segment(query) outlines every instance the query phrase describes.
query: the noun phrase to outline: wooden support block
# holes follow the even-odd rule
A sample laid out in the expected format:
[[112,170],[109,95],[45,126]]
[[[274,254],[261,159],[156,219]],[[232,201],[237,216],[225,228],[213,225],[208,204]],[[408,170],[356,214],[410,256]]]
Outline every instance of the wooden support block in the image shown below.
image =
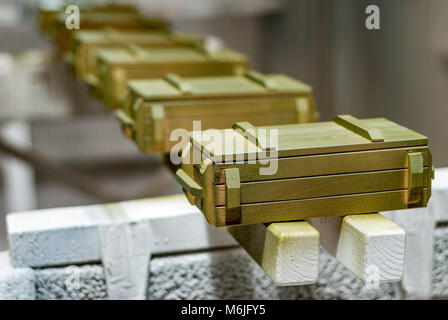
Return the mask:
[[273,279],[277,285],[301,285],[310,284],[316,282],[318,278],[319,244],[320,233],[308,223],[304,221],[292,222],[273,223],[268,225],[260,224],[242,226],[228,227],[228,231],[260,266],[266,273],[269,277]]
[[374,281],[378,280],[378,283],[398,281],[402,278],[404,263],[405,237],[405,231],[390,220],[379,214],[371,213],[372,214],[352,215],[341,217],[315,218],[309,220],[310,224],[320,232],[322,246],[331,254],[362,280],[367,281]]

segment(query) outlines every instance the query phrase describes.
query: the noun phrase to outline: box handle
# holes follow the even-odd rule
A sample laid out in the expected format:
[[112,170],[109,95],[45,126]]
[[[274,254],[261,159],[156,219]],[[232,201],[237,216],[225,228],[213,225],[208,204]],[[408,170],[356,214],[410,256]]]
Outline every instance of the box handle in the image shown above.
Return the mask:
[[117,110],[115,113],[115,117],[119,120],[122,125],[123,131],[128,138],[132,139],[133,137],[133,133],[135,129],[135,122],[127,113],[122,110]]
[[164,79],[176,88],[181,91],[181,93],[185,95],[193,93],[192,92],[192,88],[189,83],[182,79],[179,75],[171,73],[165,75]]
[[147,54],[145,50],[140,46],[136,44],[132,43],[131,43],[126,46],[129,52],[134,55],[137,59],[143,59],[147,57]]
[[269,145],[269,136],[267,135],[267,131],[265,131],[266,135],[264,143],[259,139],[257,128],[250,123],[246,121],[244,122],[238,122],[233,124],[232,129],[243,136],[245,138],[250,142],[251,142],[264,151],[274,150],[275,148]]
[[241,196],[240,185],[241,187],[239,169],[237,168],[229,168],[224,170],[225,174],[225,197],[226,215],[225,219],[226,221],[226,225],[237,224],[241,224]]
[[408,152],[408,188],[409,200],[412,194],[418,189],[422,189],[424,186],[424,163],[423,156],[421,152]]
[[122,110],[117,110],[115,113],[115,117],[124,125],[134,128],[135,123],[133,119],[125,112]]
[[75,58],[72,52],[68,52],[63,55],[63,61],[71,66],[73,66],[75,61]]
[[351,131],[373,142],[384,142],[384,138],[380,130],[375,128],[370,127],[358,119],[352,116],[348,115],[338,115],[333,121],[338,124]]
[[202,198],[203,196],[203,190],[201,186],[195,181],[182,169],[178,169],[176,172],[176,179],[182,186],[185,190],[193,196],[198,198]]
[[276,83],[262,74],[258,72],[254,71],[250,71],[245,74],[247,78],[261,85],[267,89],[272,91],[276,91],[278,88]]
[[[94,76],[95,75],[89,73],[85,76],[84,80],[87,84],[89,88],[93,91],[97,90],[98,89],[98,85],[99,83],[98,78]],[[98,96],[97,94],[96,96]]]

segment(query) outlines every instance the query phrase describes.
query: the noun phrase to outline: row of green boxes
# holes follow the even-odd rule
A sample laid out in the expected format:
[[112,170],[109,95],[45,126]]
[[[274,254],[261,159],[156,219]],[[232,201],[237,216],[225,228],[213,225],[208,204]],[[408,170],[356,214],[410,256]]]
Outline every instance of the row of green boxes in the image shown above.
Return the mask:
[[[206,40],[199,36],[171,31],[168,23],[160,19],[141,17],[133,8],[109,6],[81,9],[81,30],[68,30],[63,25],[62,15],[41,12],[42,28],[57,41],[61,54],[73,68],[77,76],[89,85],[94,95],[102,100],[107,108],[114,109],[126,136],[135,141],[140,151],[145,153],[182,154],[183,163],[176,176],[190,202],[200,208],[212,225],[219,226],[298,220],[322,216],[354,214],[426,206],[431,193],[432,161],[426,137],[386,119],[372,119],[360,120],[350,116],[340,116],[331,122],[314,123],[318,118],[312,91],[309,85],[285,75],[264,74],[251,70],[247,58],[242,54],[229,49],[208,50]],[[273,165],[275,170],[267,174],[262,172]],[[179,128],[179,135],[172,136]]]

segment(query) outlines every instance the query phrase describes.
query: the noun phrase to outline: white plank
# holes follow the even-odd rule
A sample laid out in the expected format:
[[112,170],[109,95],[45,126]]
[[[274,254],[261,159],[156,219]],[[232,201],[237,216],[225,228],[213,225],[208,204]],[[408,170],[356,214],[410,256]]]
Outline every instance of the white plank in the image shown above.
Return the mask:
[[321,233],[321,244],[327,251],[342,263],[359,278],[370,283],[378,283],[398,281],[401,279],[403,271],[405,243],[405,231],[394,223],[386,218],[379,214],[371,213],[373,214],[352,215],[343,217],[334,217],[310,219],[309,222]]
[[[1,161],[1,165],[3,178],[5,198],[5,208],[6,212],[15,211],[31,210],[37,207],[36,188],[33,168],[28,164],[11,156],[6,156]],[[23,121],[12,121],[5,124],[1,127],[0,133],[4,141],[21,149],[27,150],[32,148],[31,128],[30,123]]]
[[435,177],[432,183],[432,195],[428,204],[428,208],[432,211],[432,214],[436,222],[448,222],[448,168],[439,168],[435,170]]
[[432,213],[428,208],[414,208],[416,209],[400,210],[381,213],[401,226],[406,232],[405,260],[403,276],[401,285],[404,293],[403,297],[406,299],[429,299],[431,295],[432,283],[433,259],[433,242],[435,225]]
[[139,220],[141,221],[128,223],[122,221],[112,224],[108,224],[100,227],[100,235],[102,250],[102,262],[104,269],[107,286],[108,298],[112,300],[121,300],[125,299],[140,300],[146,299],[146,294],[148,285],[149,262],[151,257],[150,240],[151,234],[149,220]]
[[400,225],[406,231],[406,244],[404,272],[401,285],[402,286],[405,299],[428,299],[431,297],[433,264],[433,243],[435,227],[437,222],[448,222],[448,168],[439,168],[435,170],[435,178],[432,182],[432,195],[428,203],[428,208],[417,208],[413,209],[382,212],[383,215]]
[[301,285],[310,284],[316,282],[318,278],[319,250],[319,232],[308,223],[304,221],[292,222],[273,223],[269,225],[262,224],[228,227],[229,232],[277,285]]

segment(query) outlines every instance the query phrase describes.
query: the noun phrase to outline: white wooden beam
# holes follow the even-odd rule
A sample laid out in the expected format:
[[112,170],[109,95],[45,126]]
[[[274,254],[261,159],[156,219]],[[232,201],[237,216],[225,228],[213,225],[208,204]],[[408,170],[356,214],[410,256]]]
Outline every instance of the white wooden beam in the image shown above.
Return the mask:
[[414,208],[414,209],[391,211],[381,213],[385,216],[401,226],[406,232],[406,246],[404,269],[401,285],[403,290],[403,298],[408,299],[429,299],[431,295],[432,285],[433,257],[433,242],[435,225],[432,213],[428,208]]
[[148,220],[141,220],[137,222],[118,221],[116,223],[103,225],[100,229],[102,260],[107,286],[108,298],[114,300],[132,299],[133,300],[145,300],[148,286],[149,263],[151,255],[150,241],[151,235],[151,228]]
[[149,262],[151,254],[186,251],[236,245],[232,238],[222,229],[215,229],[208,225],[200,211],[189,204],[184,195],[161,197],[110,204],[41,210],[10,214],[6,217],[9,235],[11,260],[14,267],[63,265],[101,260],[104,267],[109,299],[142,299],[146,298]]
[[[5,198],[5,212],[31,210],[37,207],[35,179],[33,168],[28,164],[11,156],[6,156],[1,162],[3,174]],[[30,149],[32,146],[31,127],[29,122],[23,121],[11,121],[11,122],[3,124],[0,130],[0,134],[5,141],[21,149]]]
[[432,212],[433,217],[436,222],[448,222],[448,168],[440,168],[435,170],[435,177],[432,183],[432,195],[429,202],[428,207]]
[[273,223],[268,225],[262,224],[228,227],[229,232],[277,285],[299,285],[310,284],[316,282],[318,278],[319,248],[319,232],[308,223],[304,221],[292,222]]
[[443,223],[448,221],[448,168],[437,168],[435,171],[435,177],[432,183],[432,195],[428,203],[428,208],[418,208],[385,212],[381,213],[399,225],[406,231],[406,249],[404,271],[401,284],[403,291],[403,297],[406,299],[430,299],[432,287],[433,257],[433,242],[436,225],[439,222]]
[[405,239],[405,231],[394,223],[381,215],[373,212],[372,214],[352,215],[341,217],[334,217],[310,219],[309,222],[321,233],[321,244],[327,251],[342,263],[359,278],[373,285],[385,282],[399,281],[402,277],[404,261]]

